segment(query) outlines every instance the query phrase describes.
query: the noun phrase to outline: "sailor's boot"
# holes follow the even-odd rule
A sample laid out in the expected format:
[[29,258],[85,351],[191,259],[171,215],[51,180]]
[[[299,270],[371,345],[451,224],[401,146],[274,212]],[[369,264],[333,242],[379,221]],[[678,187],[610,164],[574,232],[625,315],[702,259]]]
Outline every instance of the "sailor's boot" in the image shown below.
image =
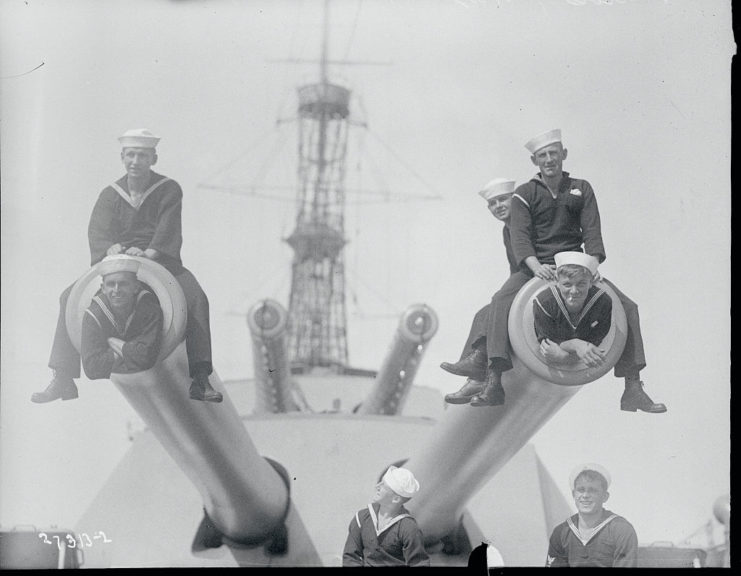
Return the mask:
[[505,401],[505,392],[501,383],[501,374],[489,368],[487,375],[486,385],[483,392],[474,396],[470,402],[471,406],[492,406],[503,405]]
[[456,392],[445,395],[445,402],[453,404],[467,404],[475,396],[483,392],[485,386],[484,382],[475,380],[468,378],[462,387]]
[[455,363],[442,362],[439,366],[444,370],[455,375],[464,376],[480,382],[486,380],[487,362],[487,356],[485,351],[476,347],[469,355]]
[[68,400],[78,398],[78,390],[73,379],[66,375],[60,374],[55,371],[54,376],[51,382],[44,391],[32,393],[31,401],[35,403],[45,403],[53,401],[57,399]]
[[634,412],[638,410],[650,413],[663,413],[667,411],[666,406],[662,403],[654,403],[643,388],[643,382],[637,379],[633,380],[626,379],[625,390],[621,398],[621,410]]
[[211,402],[222,402],[223,396],[219,391],[214,390],[209,381],[208,376],[206,373],[199,372],[193,377],[189,392],[190,398],[195,400]]

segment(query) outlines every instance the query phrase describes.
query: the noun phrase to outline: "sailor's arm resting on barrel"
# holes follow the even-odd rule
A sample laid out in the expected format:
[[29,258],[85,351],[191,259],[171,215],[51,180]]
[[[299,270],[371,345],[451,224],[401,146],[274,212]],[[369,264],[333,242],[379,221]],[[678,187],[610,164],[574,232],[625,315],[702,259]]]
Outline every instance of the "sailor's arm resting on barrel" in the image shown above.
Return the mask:
[[91,379],[109,378],[112,372],[121,373],[131,373],[149,369],[156,363],[162,338],[162,311],[155,295],[136,279],[137,261],[123,260],[113,262],[101,271],[103,278],[101,289],[93,298],[83,317],[81,337],[81,357],[85,374]]
[[533,311],[536,335],[541,345],[540,350],[547,362],[556,364],[561,363],[568,364],[580,360],[590,367],[602,365],[606,353],[599,346],[608,333],[611,325],[612,307],[612,300],[605,291],[591,284],[597,273],[597,259],[581,252],[562,252],[555,255],[557,266],[557,285],[550,285],[533,300]]

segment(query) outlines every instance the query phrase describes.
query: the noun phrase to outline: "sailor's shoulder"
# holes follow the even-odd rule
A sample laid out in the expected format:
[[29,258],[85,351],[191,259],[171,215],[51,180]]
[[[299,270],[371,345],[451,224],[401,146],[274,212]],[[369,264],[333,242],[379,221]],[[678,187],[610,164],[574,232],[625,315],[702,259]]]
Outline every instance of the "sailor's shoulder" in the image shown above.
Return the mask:
[[[559,537],[565,533],[570,531],[568,523],[568,518],[562,522],[560,524],[556,525],[551,534],[551,537]],[[574,521],[574,517],[572,517],[572,522]]]
[[147,289],[143,289],[139,294],[137,298],[137,308],[138,308],[144,311],[153,311],[160,314],[162,313],[159,300],[155,293]]
[[585,179],[576,178],[568,175],[568,191],[573,194],[579,193],[582,195],[593,195],[594,193],[593,188],[589,181]]
[[613,512],[612,513],[614,516],[610,523],[612,524],[614,528],[620,529],[628,531],[635,531],[633,525],[624,517]]
[[152,172],[151,188],[152,187],[158,190],[162,193],[166,193],[182,195],[182,189],[179,183],[174,179],[161,174]]
[[550,286],[540,292],[536,295],[534,300],[547,312],[555,312],[557,309],[557,303],[556,296]]

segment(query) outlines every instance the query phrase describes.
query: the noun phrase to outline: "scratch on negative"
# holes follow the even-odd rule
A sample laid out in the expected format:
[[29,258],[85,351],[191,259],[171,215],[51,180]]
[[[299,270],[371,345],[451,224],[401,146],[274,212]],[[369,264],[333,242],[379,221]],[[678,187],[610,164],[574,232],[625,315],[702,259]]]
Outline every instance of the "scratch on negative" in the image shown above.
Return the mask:
[[0,77],[3,79],[7,79],[20,77],[31,73],[37,70],[43,66],[44,66],[45,62],[42,61],[39,65],[32,69],[26,72],[20,74],[8,76],[6,76]]

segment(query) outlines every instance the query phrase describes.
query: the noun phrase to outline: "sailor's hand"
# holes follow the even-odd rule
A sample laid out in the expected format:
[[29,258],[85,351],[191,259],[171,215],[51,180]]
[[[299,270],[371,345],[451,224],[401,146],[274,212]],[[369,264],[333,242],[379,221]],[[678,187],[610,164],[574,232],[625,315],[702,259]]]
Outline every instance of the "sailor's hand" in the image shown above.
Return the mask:
[[546,277],[545,279],[551,281],[557,281],[556,266],[554,265],[541,265],[544,270]]
[[605,359],[605,352],[592,344],[587,342],[582,342],[582,344],[577,347],[577,356],[589,367],[597,367],[603,364]]
[[123,250],[123,248],[121,244],[117,243],[109,247],[106,253],[108,256],[120,254]]
[[547,362],[562,362],[568,359],[569,353],[561,348],[561,346],[546,338],[540,343],[540,351]]
[[122,358],[123,356],[123,345],[126,343],[121,339],[113,337],[109,337],[107,340],[110,349],[112,349],[114,353],[117,357]]
[[540,263],[535,256],[530,256],[525,259],[525,263],[535,276],[547,281],[556,280],[555,266],[551,265],[545,265]]
[[125,254],[132,256],[136,256],[140,257],[144,256],[144,251],[137,247],[132,246],[126,250]]
[[154,249],[149,248],[145,250],[144,250],[142,254],[145,257],[149,259],[155,260],[159,257],[159,253],[158,251]]

